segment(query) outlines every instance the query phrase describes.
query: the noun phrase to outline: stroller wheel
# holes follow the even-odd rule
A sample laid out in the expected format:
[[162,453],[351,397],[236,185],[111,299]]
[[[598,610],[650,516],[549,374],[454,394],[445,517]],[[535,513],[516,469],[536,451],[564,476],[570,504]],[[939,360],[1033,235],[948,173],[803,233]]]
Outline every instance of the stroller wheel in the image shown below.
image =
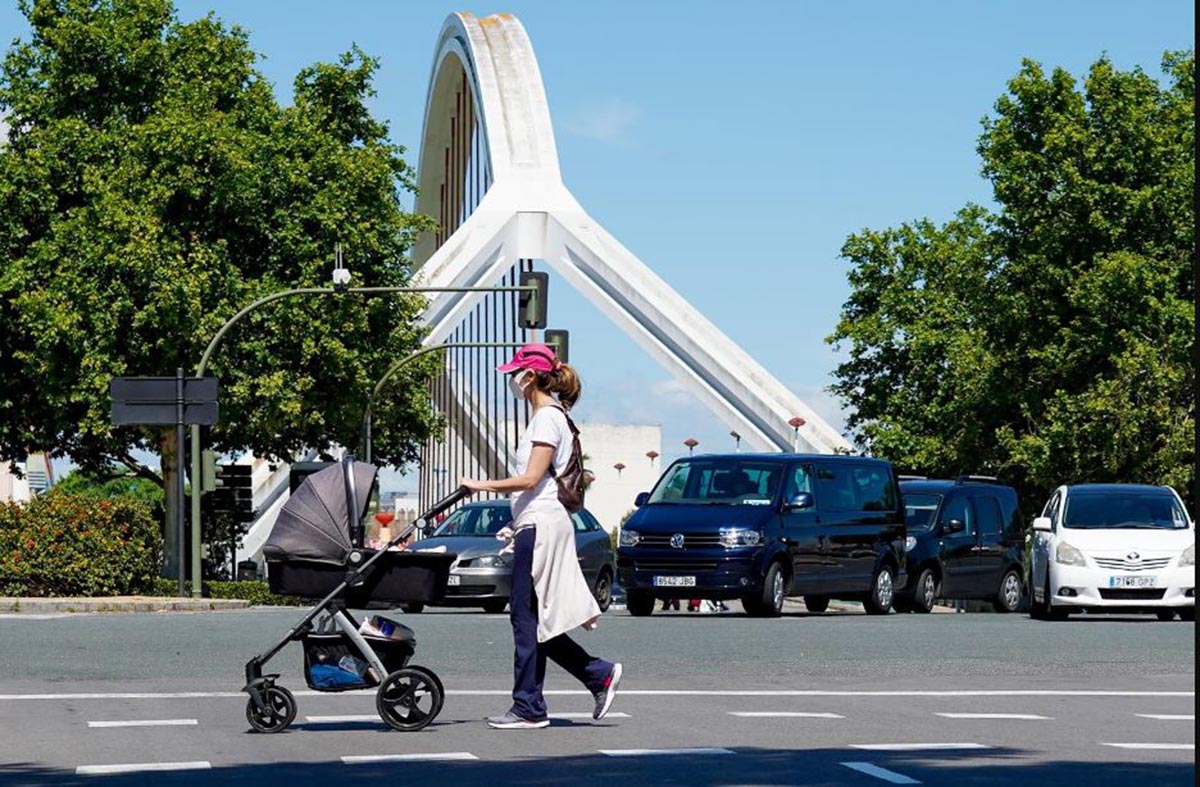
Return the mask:
[[294,720],[297,713],[297,707],[294,697],[290,691],[280,686],[271,686],[264,690],[265,700],[265,707],[259,710],[252,699],[247,702],[246,717],[252,728],[261,733],[275,733],[286,729]]
[[384,680],[377,691],[377,709],[382,719],[392,728],[401,731],[415,731],[424,728],[436,717],[442,708],[444,696],[438,680],[431,672],[419,667],[409,667],[392,672]]

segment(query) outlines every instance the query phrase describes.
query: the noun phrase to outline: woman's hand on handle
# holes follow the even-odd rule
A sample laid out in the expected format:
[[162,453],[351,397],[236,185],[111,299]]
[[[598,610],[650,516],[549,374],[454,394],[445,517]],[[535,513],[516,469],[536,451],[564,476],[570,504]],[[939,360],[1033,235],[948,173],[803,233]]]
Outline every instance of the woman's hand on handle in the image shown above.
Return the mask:
[[488,491],[488,482],[467,477],[463,477],[460,482],[460,486],[469,490],[472,494],[483,491]]

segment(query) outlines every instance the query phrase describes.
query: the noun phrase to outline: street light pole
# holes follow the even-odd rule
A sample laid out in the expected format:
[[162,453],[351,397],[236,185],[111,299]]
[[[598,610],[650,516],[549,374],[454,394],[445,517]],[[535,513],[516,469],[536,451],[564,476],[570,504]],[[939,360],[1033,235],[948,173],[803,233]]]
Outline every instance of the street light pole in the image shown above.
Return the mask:
[[[368,295],[438,293],[506,292],[536,294],[539,289],[535,286],[493,287],[340,287],[321,287],[295,288],[270,294],[253,302],[231,317],[218,331],[208,345],[197,367],[195,377],[203,377],[209,361],[226,333],[246,315],[265,305],[281,299],[298,295],[320,295],[361,294]],[[200,560],[201,538],[201,497],[199,489],[201,441],[199,425],[192,425],[190,434],[192,454],[190,464],[193,492],[191,497],[192,597],[201,597],[201,564]],[[183,456],[176,460],[182,466]]]

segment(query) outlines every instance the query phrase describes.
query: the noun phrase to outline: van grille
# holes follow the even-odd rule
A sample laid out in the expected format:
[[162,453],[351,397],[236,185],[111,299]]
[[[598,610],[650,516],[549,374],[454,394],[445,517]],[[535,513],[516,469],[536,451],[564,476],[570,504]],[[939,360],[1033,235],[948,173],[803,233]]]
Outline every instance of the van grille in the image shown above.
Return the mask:
[[[685,533],[680,533],[684,538],[683,549],[692,548],[709,548],[721,545],[719,534],[711,533]],[[657,547],[670,547],[670,541],[674,534],[670,533],[641,533],[639,540],[639,545]]]
[[1133,572],[1152,570],[1160,570],[1166,567],[1171,561],[1171,557],[1159,558],[1147,558],[1136,561],[1130,561],[1124,558],[1108,558],[1092,557],[1098,566],[1105,569]]
[[1158,600],[1162,599],[1165,589],[1141,588],[1100,588],[1099,592],[1102,599],[1109,600],[1135,600],[1139,601]]
[[689,574],[716,570],[718,563],[714,561],[672,561],[668,562],[658,561],[636,560],[633,567],[637,571],[650,571],[664,573],[674,573]]

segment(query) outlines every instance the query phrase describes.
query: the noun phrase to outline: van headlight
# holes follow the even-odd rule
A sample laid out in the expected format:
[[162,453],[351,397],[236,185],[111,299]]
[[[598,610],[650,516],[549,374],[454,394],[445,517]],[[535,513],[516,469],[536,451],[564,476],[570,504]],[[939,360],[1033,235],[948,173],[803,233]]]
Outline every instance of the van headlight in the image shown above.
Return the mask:
[[1195,566],[1195,544],[1193,544],[1183,551],[1179,561],[1179,566]]
[[1087,563],[1083,554],[1079,549],[1067,543],[1063,542],[1058,544],[1055,555],[1056,562],[1060,564],[1066,565],[1086,567]]
[[916,548],[917,540],[914,536],[907,536],[905,540],[905,551],[907,552],[911,551]]
[[619,546],[624,547],[635,547],[640,541],[640,534],[636,531],[628,529],[621,529],[619,537]]
[[720,543],[727,548],[732,548],[758,545],[762,539],[761,531],[742,528],[725,528],[720,531]]

